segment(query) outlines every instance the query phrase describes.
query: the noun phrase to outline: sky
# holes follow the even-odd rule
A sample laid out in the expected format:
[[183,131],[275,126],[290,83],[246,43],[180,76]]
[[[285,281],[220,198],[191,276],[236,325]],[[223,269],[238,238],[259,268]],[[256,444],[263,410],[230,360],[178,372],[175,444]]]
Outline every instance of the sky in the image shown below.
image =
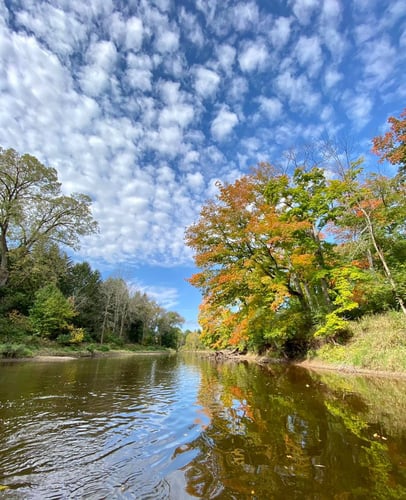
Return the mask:
[[216,195],[216,181],[232,182],[260,161],[278,162],[286,151],[300,143],[313,143],[322,137],[349,136],[359,154],[369,154],[372,137],[385,131],[387,117],[400,114],[406,103],[406,2],[402,0],[126,0],[0,0],[0,146],[36,156],[45,165],[55,167],[65,193],[82,192],[93,198],[93,214],[100,227],[100,234],[82,239],[81,249],[72,256],[77,261],[86,260],[105,277],[123,277],[130,286],[146,292],[164,307],[178,312],[186,319],[185,328],[196,328],[200,294],[185,281],[195,271],[192,252],[184,243],[184,229],[197,220],[202,204]]

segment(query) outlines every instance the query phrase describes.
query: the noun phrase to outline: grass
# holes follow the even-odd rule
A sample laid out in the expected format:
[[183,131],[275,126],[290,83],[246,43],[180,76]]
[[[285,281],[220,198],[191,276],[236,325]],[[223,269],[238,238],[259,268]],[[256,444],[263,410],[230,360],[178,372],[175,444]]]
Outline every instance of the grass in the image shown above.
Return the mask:
[[390,312],[385,314],[367,316],[356,322],[350,322],[350,328],[352,336],[345,345],[326,344],[315,351],[309,353],[309,360],[333,365],[343,368],[359,368],[373,370],[406,372],[406,318],[401,312]]

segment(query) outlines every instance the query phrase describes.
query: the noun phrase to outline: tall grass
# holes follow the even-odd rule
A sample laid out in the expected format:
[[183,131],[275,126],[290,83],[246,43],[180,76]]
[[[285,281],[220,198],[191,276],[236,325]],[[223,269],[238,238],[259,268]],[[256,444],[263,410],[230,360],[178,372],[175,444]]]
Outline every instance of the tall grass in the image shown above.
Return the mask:
[[310,359],[321,362],[337,365],[344,368],[351,367],[375,370],[406,372],[406,323],[405,316],[397,311],[379,315],[367,316],[356,322],[351,322],[350,329],[353,335],[345,345],[327,344],[310,354]]

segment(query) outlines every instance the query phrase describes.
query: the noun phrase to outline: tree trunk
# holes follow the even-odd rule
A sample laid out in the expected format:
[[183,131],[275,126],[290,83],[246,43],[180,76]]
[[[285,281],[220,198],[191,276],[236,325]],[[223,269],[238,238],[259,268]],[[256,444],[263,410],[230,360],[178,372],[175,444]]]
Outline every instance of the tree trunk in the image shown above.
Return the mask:
[[0,257],[1,255],[0,264],[0,287],[4,287],[8,280],[9,275],[8,266],[8,249],[6,235],[6,228],[1,226],[0,245]]
[[[315,252],[317,264],[319,269],[326,269],[325,264],[323,252],[321,246],[319,237],[316,231],[315,227],[313,227],[312,234],[313,240],[316,245],[316,252]],[[330,312],[332,309],[332,305],[328,291],[328,285],[325,278],[323,276],[320,280],[320,284],[325,305]]]
[[398,291],[398,289],[384,255],[382,250],[379,245],[376,239],[372,222],[368,214],[365,209],[361,208],[362,213],[364,214],[367,225],[368,231],[370,235],[372,243],[383,266],[384,272],[393,291],[396,299],[404,315],[406,315],[406,306],[401,296]]

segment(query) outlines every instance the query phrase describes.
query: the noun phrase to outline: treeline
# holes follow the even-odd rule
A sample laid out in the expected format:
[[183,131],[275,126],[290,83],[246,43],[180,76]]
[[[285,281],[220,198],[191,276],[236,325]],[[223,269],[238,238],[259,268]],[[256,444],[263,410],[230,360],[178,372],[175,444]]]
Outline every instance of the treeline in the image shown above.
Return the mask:
[[83,194],[63,195],[54,169],[42,165],[34,156],[20,155],[14,150],[0,148],[0,342],[15,343],[37,340],[52,340],[64,345],[79,344],[84,341],[102,343],[156,345],[176,348],[182,336],[180,327],[184,321],[178,313],[165,310],[143,292],[131,290],[123,279],[117,278],[102,279],[99,271],[93,270],[88,263],[73,263],[62,249],[62,245],[75,248],[81,236],[97,231],[97,224],[91,215],[91,200]]
[[380,161],[387,160],[398,167],[398,174],[392,177],[364,171],[362,159],[351,163],[345,153],[326,143],[317,151],[308,151],[306,160],[300,161],[292,154],[293,171],[284,171],[264,162],[249,174],[230,184],[218,184],[219,194],[203,206],[199,220],[187,229],[186,242],[195,251],[195,261],[200,270],[189,281],[201,290],[203,295],[199,318],[203,341],[210,347],[219,349],[234,346],[241,350],[250,349],[261,351],[269,349],[292,356],[304,351],[319,341],[340,341],[348,336],[348,320],[392,309],[401,310],[406,316],[406,109],[399,118],[390,117],[390,132],[373,140],[374,150]]

